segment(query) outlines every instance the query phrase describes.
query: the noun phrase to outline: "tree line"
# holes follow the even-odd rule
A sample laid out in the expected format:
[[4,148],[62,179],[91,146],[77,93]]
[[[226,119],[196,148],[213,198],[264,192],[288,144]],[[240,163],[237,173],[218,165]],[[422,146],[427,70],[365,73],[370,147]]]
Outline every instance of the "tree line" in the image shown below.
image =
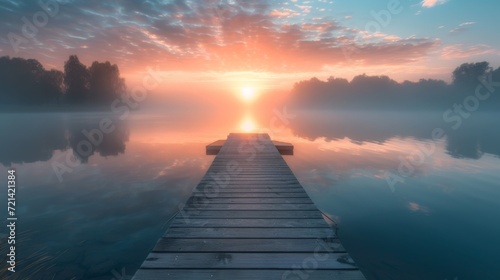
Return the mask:
[[[289,102],[296,108],[309,109],[378,109],[401,110],[443,109],[458,104],[466,102],[472,102],[480,101],[482,109],[500,109],[500,68],[494,69],[486,62],[478,62],[476,63],[465,63],[456,68],[452,73],[452,82],[449,84],[442,80],[428,79],[422,79],[417,82],[406,81],[399,83],[387,76],[378,76],[358,75],[350,81],[340,78],[331,77],[325,81],[314,78],[296,83],[291,93]],[[480,96],[477,100],[472,98],[476,95]]]
[[41,105],[52,105],[68,107],[89,106],[105,106],[109,105],[127,91],[124,79],[120,77],[118,66],[109,62],[100,62],[96,61],[89,67],[83,64],[76,55],[71,55],[65,63],[63,72],[58,70],[46,70],[40,62],[35,59],[12,58],[8,56],[0,57],[0,104],[5,106],[28,105],[36,106]]

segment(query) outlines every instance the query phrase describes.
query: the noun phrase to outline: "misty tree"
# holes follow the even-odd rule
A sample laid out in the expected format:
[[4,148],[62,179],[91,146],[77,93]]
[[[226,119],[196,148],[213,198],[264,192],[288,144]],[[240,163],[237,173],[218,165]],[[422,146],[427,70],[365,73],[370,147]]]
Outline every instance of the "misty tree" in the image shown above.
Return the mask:
[[5,56],[0,58],[0,96],[1,104],[35,105],[51,103],[57,103],[62,94],[62,85],[63,77],[61,72],[56,70],[46,71],[40,62],[34,59],[12,58]]
[[103,63],[95,61],[89,69],[90,81],[89,79],[90,88],[89,101],[93,104],[109,105],[115,100],[119,98],[121,94],[125,92],[126,87],[125,84],[124,79],[120,78],[119,70],[117,65],[111,65],[111,63],[107,61]]
[[[488,90],[500,82],[500,68],[493,70],[486,61],[477,63],[465,63],[456,68],[452,73],[453,81],[451,85],[442,80],[428,79],[421,79],[417,82],[406,81],[399,83],[386,76],[369,76],[364,74],[356,76],[350,81],[342,79],[330,78],[326,81],[322,81],[316,78],[299,82],[295,84],[290,96],[290,101],[293,107],[315,109],[321,108],[358,109],[421,110],[437,109],[441,110],[457,104],[463,103],[466,97],[474,94],[477,87],[480,83],[480,78],[486,75],[488,80],[491,79],[494,84],[489,85]],[[492,92],[490,97],[486,100],[482,100],[480,107],[484,110],[498,110],[500,106],[500,97],[496,92]]]
[[66,99],[69,103],[76,104],[81,104],[85,103],[88,99],[89,87],[90,89],[89,81],[90,75],[88,70],[86,66],[82,64],[76,55],[71,55],[64,65],[64,83],[66,87]]
[[64,73],[60,71],[56,70],[49,70],[42,74],[41,81],[41,85],[39,88],[40,94],[44,100],[51,100],[55,103],[59,103],[63,93],[65,89],[64,84]]
[[103,63],[96,61],[88,68],[81,62],[76,55],[71,55],[63,68],[65,69],[64,81],[67,88],[66,95],[68,102],[74,104],[99,105],[109,105],[126,91],[125,81],[120,76],[118,66],[107,61]]
[[492,80],[495,82],[500,82],[500,67],[499,67],[493,71],[492,72]]
[[454,70],[452,74],[453,84],[454,85],[462,87],[476,87],[479,83],[479,78],[483,76],[488,73],[491,69],[488,62],[479,62],[477,63],[465,63],[461,65]]
[[126,91],[125,81],[120,77],[120,73],[117,65],[113,65],[109,62],[95,62],[89,67],[85,66],[76,55],[71,55],[64,65],[64,72],[57,70],[45,70],[42,64],[34,59],[12,58],[5,56],[0,58],[0,105],[36,105],[53,104],[68,105],[72,107],[83,105],[88,106],[109,105]]

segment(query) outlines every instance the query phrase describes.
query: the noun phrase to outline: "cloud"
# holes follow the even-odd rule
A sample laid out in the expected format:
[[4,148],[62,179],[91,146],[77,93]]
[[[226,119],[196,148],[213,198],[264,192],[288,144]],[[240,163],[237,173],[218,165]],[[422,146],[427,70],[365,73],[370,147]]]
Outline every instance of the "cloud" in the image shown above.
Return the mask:
[[449,0],[423,0],[421,3],[421,5],[422,7],[429,8],[446,3]]
[[470,25],[476,24],[476,22],[465,22],[463,23],[462,23],[459,25],[460,27]]
[[[284,9],[264,0],[247,1],[241,0],[222,0],[188,1],[182,0],[141,2],[129,0],[113,2],[72,1],[60,5],[60,12],[38,31],[36,39],[24,44],[19,54],[15,54],[4,37],[0,38],[5,45],[3,54],[37,58],[48,65],[61,65],[70,54],[77,54],[87,65],[94,60],[107,60],[119,64],[121,68],[133,68],[157,65],[165,70],[236,71],[271,71],[278,72],[317,71],[333,65],[350,65],[355,61],[358,65],[401,64],[413,62],[423,57],[438,45],[440,41],[430,38],[400,38],[392,35],[370,36],[366,31],[347,27],[340,22],[329,18],[314,20],[308,18],[309,6],[295,6],[291,9]],[[41,9],[35,4],[6,7],[17,12],[0,10],[0,16],[6,24],[0,25],[0,33],[21,32],[22,22],[20,18],[34,13]],[[291,17],[305,17],[304,21],[289,21]]]
[[290,9],[281,9],[283,10],[274,9],[271,13],[270,15],[275,17],[282,18],[287,18],[297,16],[301,15],[300,14],[300,13],[294,10]]
[[409,202],[407,206],[408,209],[413,212],[420,212],[424,214],[429,215],[431,212],[431,210],[427,207],[415,202]]
[[453,34],[462,33],[468,30],[467,26],[473,25],[477,23],[475,22],[465,22],[460,24],[455,28],[449,31]]
[[492,48],[491,46],[480,44],[470,46],[466,46],[462,44],[457,44],[444,47],[441,52],[441,57],[448,60],[455,59],[459,59],[466,58],[474,56],[489,54],[495,54],[500,55],[500,50]]

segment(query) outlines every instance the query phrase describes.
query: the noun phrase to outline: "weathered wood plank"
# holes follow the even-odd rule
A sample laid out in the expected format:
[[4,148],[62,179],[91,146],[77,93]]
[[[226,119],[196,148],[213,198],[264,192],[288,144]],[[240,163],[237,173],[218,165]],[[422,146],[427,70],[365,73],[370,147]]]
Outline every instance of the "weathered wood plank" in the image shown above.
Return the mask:
[[[284,142],[276,141],[272,141],[272,143],[277,150],[278,150],[280,154],[285,155],[293,155],[294,147],[292,144]],[[217,155],[225,144],[226,144],[226,140],[218,140],[206,146],[206,154],[209,155]]]
[[227,187],[214,190],[207,187],[208,188],[195,189],[196,192],[200,192],[212,195],[215,193],[271,193],[307,193],[301,188],[278,187],[271,187],[255,188],[251,187],[247,188],[235,188]]
[[[257,179],[266,178],[273,178],[292,179],[296,179],[294,175],[289,171],[290,172],[280,171],[275,171],[277,172],[267,174],[263,174],[259,172],[259,174],[258,175],[256,171],[254,174],[245,174],[241,173],[233,174],[228,174],[231,176],[235,176],[233,177],[239,179],[250,178],[259,178]],[[207,176],[202,178],[203,179],[212,179],[215,174],[207,174]]]
[[299,186],[301,185],[288,185],[288,186],[284,184],[282,185],[270,185],[266,184],[266,185],[244,184],[238,185],[230,184],[232,185],[221,186],[223,187],[218,187],[207,185],[199,186],[195,188],[198,190],[205,191],[209,191],[213,190],[213,191],[236,190],[241,189],[245,190],[246,189],[266,189],[271,190],[275,189],[279,191],[292,190],[298,190],[303,191],[305,190]]
[[220,238],[200,239],[166,238],[162,237],[154,248],[152,252],[313,252],[321,253],[330,252],[346,252],[338,238],[290,239],[282,238],[264,239],[260,238],[256,239],[247,238],[243,239],[239,238],[225,239]]
[[310,198],[287,198],[283,197],[277,198],[230,198],[212,197],[204,195],[196,196],[193,195],[187,202],[186,204],[195,203],[202,201],[207,200],[211,203],[222,204],[314,204]]
[[136,280],[188,280],[193,279],[197,280],[201,279],[222,280],[271,280],[284,279],[288,280],[297,279],[303,279],[298,276],[307,276],[307,280],[365,280],[363,274],[357,270],[316,270],[309,273],[299,274],[303,271],[296,271],[295,275],[292,269],[281,269],[283,270],[269,269],[267,270],[261,269],[178,269],[141,269],[133,279]]
[[[239,184],[237,183],[252,184],[250,183],[259,184],[268,183],[287,184],[301,184],[295,179],[291,178],[287,178],[283,176],[279,176],[257,177],[250,176],[246,177],[238,177],[234,176],[236,177],[230,177],[226,183]],[[206,178],[208,179],[203,179],[202,178],[201,183],[212,183],[217,182],[217,180],[212,178]],[[219,182],[224,182],[224,180],[227,178],[222,177]]]
[[190,219],[188,220],[180,218],[175,218],[171,226],[172,228],[177,227],[239,227],[251,228],[256,227],[262,228],[263,227],[277,227],[300,228],[320,227],[329,228],[329,227],[323,219],[309,219],[305,220],[301,219]]
[[215,189],[219,190],[230,189],[234,188],[235,189],[256,188],[254,189],[263,188],[273,188],[294,189],[298,189],[303,190],[300,184],[296,183],[292,184],[279,183],[273,182],[269,182],[257,183],[253,182],[245,183],[235,183],[231,182],[226,184],[210,183],[206,183],[198,185],[197,188],[202,190],[207,189]]
[[204,210],[202,211],[194,209],[189,210],[185,209],[177,216],[183,218],[187,217],[188,218],[268,218],[272,219],[279,218],[295,218],[300,219],[323,218],[319,211],[274,211],[252,210],[235,210],[231,211],[219,210]]
[[217,181],[213,180],[215,181],[206,181],[199,184],[198,186],[214,186],[214,184],[220,187],[248,187],[254,185],[252,186],[259,187],[267,187],[271,186],[278,187],[293,187],[302,188],[299,182],[289,182],[289,183],[278,181],[268,181],[264,180],[260,181],[239,181],[235,180],[225,181]]
[[249,187],[253,186],[258,187],[289,187],[302,188],[299,182],[292,182],[265,180],[257,181],[253,180],[251,181],[245,180],[241,181],[235,180],[228,180],[226,181],[222,180],[216,181],[218,180],[208,180],[204,181],[197,185],[201,187],[204,186],[209,186],[213,187],[216,186],[223,187]]
[[[212,171],[227,172],[233,174],[243,174],[247,173],[256,174],[256,173],[261,174],[273,174],[272,171],[288,173],[293,173],[289,167],[285,166],[281,163],[272,164],[272,168],[266,167],[270,164],[244,164],[239,162],[229,165],[225,162],[218,163],[214,161],[207,171]],[[209,177],[211,172],[206,172]]]
[[192,194],[198,197],[202,196],[222,198],[309,198],[306,192],[284,192],[262,191],[246,191],[248,192],[242,191],[238,192],[220,191],[213,193],[208,192],[206,193],[197,191]]
[[298,228],[291,230],[288,228],[210,228],[207,227],[203,228],[198,228],[194,229],[184,228],[171,228],[165,233],[164,237],[173,238],[323,238],[334,237],[335,233],[329,228]]
[[[180,269],[178,268],[195,269],[212,269],[216,268],[249,269],[291,269],[296,266],[300,267],[306,258],[310,258],[314,255],[310,253],[206,253],[198,252],[196,253],[150,253],[143,264],[142,268],[153,268],[157,269],[166,268]],[[328,258],[323,261],[317,261],[317,269],[356,269],[357,267],[352,263],[340,261],[347,255],[344,253],[331,253]]]
[[288,185],[284,184],[278,185],[264,184],[266,185],[247,184],[233,185],[235,184],[230,184],[228,185],[223,186],[215,185],[205,185],[197,186],[196,188],[197,190],[206,191],[222,191],[227,190],[250,189],[267,189],[271,190],[274,189],[283,191],[288,190],[298,190],[306,192],[304,190],[299,184],[295,185]]
[[211,203],[208,201],[204,201],[199,203],[188,203],[185,207],[185,211],[216,210],[278,210],[299,211],[308,210],[313,211],[317,211],[316,205],[312,204],[221,204]]

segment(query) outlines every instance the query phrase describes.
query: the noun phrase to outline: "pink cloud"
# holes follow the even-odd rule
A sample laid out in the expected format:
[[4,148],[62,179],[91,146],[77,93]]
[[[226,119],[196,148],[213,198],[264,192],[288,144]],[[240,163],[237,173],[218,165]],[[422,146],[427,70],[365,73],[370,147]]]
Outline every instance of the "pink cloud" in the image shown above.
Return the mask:
[[287,18],[297,16],[301,14],[291,9],[284,9],[280,10],[274,9],[270,14],[270,16],[280,18]]
[[422,7],[429,8],[446,3],[448,1],[446,0],[423,0],[421,3]]

